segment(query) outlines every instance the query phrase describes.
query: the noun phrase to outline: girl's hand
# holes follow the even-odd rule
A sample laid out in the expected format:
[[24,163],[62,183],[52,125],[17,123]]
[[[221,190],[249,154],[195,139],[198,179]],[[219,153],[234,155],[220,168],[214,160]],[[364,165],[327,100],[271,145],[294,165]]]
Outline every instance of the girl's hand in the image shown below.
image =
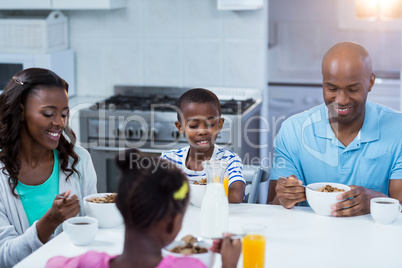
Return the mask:
[[230,235],[225,236],[224,234],[224,237],[222,241],[220,252],[222,257],[222,266],[223,268],[236,267],[241,253],[242,245],[241,241],[242,240],[238,239],[231,240]]
[[236,267],[240,256],[242,244],[240,239],[231,240],[231,236],[234,235],[229,233],[224,233],[223,235],[223,239],[220,239],[214,240],[210,250],[214,252],[219,253],[222,255],[222,266],[223,268],[232,267]]

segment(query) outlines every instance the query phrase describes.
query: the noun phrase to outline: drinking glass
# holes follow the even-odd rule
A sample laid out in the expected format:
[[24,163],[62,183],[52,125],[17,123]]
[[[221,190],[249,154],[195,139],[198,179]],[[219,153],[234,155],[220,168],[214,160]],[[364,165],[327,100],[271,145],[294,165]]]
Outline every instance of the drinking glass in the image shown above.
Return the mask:
[[223,184],[226,196],[228,197],[229,189],[229,175],[227,171],[226,171],[224,175],[223,182]]
[[242,226],[243,231],[246,235],[243,238],[243,268],[264,268],[265,258],[265,238],[266,226],[262,224],[256,224],[247,224]]

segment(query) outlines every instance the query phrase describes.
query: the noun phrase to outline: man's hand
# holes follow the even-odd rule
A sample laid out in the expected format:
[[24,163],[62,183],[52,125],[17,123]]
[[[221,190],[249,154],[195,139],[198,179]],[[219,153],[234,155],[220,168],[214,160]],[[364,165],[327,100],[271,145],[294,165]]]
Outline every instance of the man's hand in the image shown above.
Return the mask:
[[351,190],[340,194],[337,197],[338,200],[344,200],[344,201],[331,205],[331,211],[332,216],[342,217],[355,216],[362,215],[370,213],[370,200],[375,197],[387,197],[385,194],[378,192],[373,191],[369,189],[360,186],[350,185]]
[[278,178],[275,189],[276,193],[275,199],[277,199],[278,203],[274,199],[273,203],[281,204],[284,208],[292,208],[298,203],[306,200],[305,189],[302,185],[302,181],[298,180],[296,176],[292,175],[287,178]]

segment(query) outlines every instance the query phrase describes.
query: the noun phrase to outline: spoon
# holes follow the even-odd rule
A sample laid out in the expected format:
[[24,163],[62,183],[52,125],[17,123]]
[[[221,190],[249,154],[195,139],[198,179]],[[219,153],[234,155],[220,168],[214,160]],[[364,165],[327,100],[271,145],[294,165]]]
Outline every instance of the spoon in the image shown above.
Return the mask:
[[[233,239],[239,239],[245,236],[247,234],[236,234],[238,235],[234,235],[229,238]],[[222,237],[213,237],[208,239],[215,240],[221,240],[224,238]]]
[[61,194],[57,194],[56,197],[59,198],[63,199],[67,198],[65,195]]
[[[299,185],[305,188],[307,188],[313,191],[315,191],[315,190],[308,186],[304,185]],[[289,177],[284,177],[275,172],[276,175],[283,178],[287,178]]]

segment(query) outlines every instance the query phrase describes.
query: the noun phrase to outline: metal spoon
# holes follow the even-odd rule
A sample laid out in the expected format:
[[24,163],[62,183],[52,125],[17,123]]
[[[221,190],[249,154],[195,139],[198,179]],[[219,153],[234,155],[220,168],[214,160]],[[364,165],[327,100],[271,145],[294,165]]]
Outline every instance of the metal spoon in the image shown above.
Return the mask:
[[63,199],[67,198],[65,195],[61,194],[57,194],[56,197],[59,198]]
[[[247,234],[236,234],[238,235],[234,235],[229,238],[233,239],[239,239],[245,236]],[[215,240],[220,240],[218,239],[222,240],[224,238],[222,237],[213,237],[208,239]]]
[[[308,186],[304,185],[299,185],[305,188],[307,188],[313,191],[315,191],[315,190]],[[287,178],[289,177],[284,177],[280,175],[275,172],[276,175],[283,178]]]

